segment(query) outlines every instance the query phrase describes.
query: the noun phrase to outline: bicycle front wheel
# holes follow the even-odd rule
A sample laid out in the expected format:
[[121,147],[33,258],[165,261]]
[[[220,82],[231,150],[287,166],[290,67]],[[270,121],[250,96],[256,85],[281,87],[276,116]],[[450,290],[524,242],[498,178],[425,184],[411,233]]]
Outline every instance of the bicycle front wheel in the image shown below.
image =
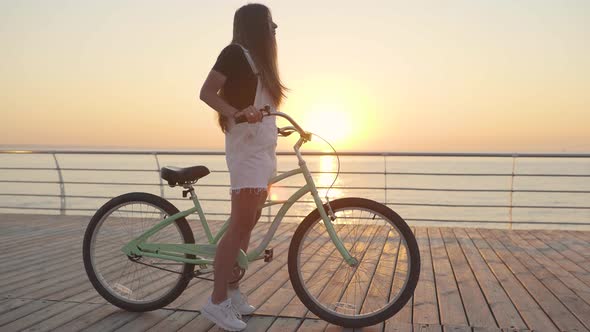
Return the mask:
[[[179,212],[177,208],[165,199],[149,193],[129,193],[114,198],[101,207],[92,218],[85,233],[83,245],[83,260],[88,277],[95,289],[109,302],[128,311],[148,311],[161,308],[169,304],[181,294],[190,280],[195,265],[147,257],[129,257],[121,250],[128,242],[136,238],[167,217]],[[167,243],[194,243],[194,236],[185,218],[179,218],[149,238],[146,242]],[[191,254],[186,258],[195,258]]]
[[357,260],[358,264],[350,265],[345,261],[331,239],[317,209],[308,215],[297,229],[292,239],[289,250],[288,265],[291,282],[296,293],[306,307],[317,316],[331,323],[341,326],[355,328],[373,325],[388,319],[401,309],[411,297],[418,281],[420,269],[420,258],[417,243],[411,230],[402,218],[386,206],[377,202],[360,198],[344,198],[329,202],[336,217],[332,223],[337,234],[350,254]]

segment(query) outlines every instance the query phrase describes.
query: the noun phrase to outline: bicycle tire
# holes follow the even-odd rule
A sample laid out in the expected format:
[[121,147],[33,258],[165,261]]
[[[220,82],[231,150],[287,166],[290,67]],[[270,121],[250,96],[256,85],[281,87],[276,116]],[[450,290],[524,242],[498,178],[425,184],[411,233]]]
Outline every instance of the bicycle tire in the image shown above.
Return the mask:
[[[337,261],[329,261],[333,256],[344,261],[334,245],[330,240],[318,210],[312,211],[302,222],[296,230],[290,244],[288,260],[288,269],[291,282],[296,294],[302,302],[309,310],[320,318],[333,324],[349,328],[358,328],[374,325],[384,321],[397,313],[411,298],[419,279],[420,269],[420,255],[416,239],[412,231],[403,219],[387,206],[371,200],[360,198],[343,198],[329,202],[336,215],[345,215],[344,211],[367,211],[374,214],[373,221],[378,214],[386,222],[380,223],[374,222],[375,226],[366,226],[355,242],[365,233],[373,232],[372,227],[376,229],[369,243],[364,247],[378,248],[378,246],[371,247],[376,234],[381,230],[387,230],[387,235],[383,241],[384,248],[392,236],[393,232],[385,227],[389,222],[399,233],[397,257],[401,256],[400,246],[404,238],[409,265],[404,283],[404,287],[391,301],[395,270],[392,274],[390,292],[387,296],[388,303],[378,310],[370,313],[364,314],[352,315],[346,315],[331,309],[321,301],[322,295],[331,292],[335,295],[335,307],[342,306],[346,308],[346,304],[339,301],[346,294],[352,294],[350,287],[356,292],[356,285],[350,286],[356,274],[362,275],[360,271],[361,261],[355,271],[350,273],[350,280],[343,290],[333,289],[341,284],[335,281],[333,285],[327,286],[336,276],[326,272],[327,276],[316,277],[317,272],[312,272],[316,267],[303,272],[304,266],[323,251],[315,249],[315,240],[309,237],[310,244],[303,240],[309,231],[317,225],[323,226],[325,242],[332,248],[333,252],[325,251],[330,256],[323,262],[319,258],[317,263],[308,263],[317,265],[317,271],[324,269],[329,270],[328,262],[333,263]],[[381,249],[381,254],[374,262],[374,274],[379,266],[386,266],[381,260],[386,249]],[[348,228],[348,238],[355,226],[345,222],[337,225],[344,232]],[[369,286],[377,289],[378,283],[376,274],[372,275],[365,296],[369,294]],[[348,310],[351,311],[366,305],[366,297],[357,299],[363,302],[359,305],[349,304]],[[300,257],[305,249],[303,243],[308,247],[310,258]],[[351,248],[357,249],[364,246],[359,243],[355,248],[345,244],[350,252],[354,255]],[[309,275],[309,282],[302,280],[304,274]],[[320,286],[312,285],[314,277]],[[325,278],[329,278],[326,284],[322,286],[319,282],[324,282]],[[340,263],[344,268],[348,268],[345,263]],[[326,212],[329,206],[323,205]],[[343,281],[349,278],[348,273]],[[378,293],[374,289],[371,294]],[[396,257],[396,267],[399,262]],[[368,255],[362,253],[363,258]]]
[[[125,310],[135,312],[144,312],[162,308],[174,301],[186,288],[192,276],[195,265],[186,263],[178,263],[180,274],[173,283],[169,290],[156,298],[144,301],[137,301],[127,298],[107,285],[101,271],[97,271],[94,262],[93,238],[96,242],[97,233],[106,219],[116,212],[118,207],[122,207],[134,203],[143,203],[159,209],[169,216],[179,212],[177,208],[168,201],[158,196],[148,193],[134,192],[121,195],[110,200],[97,210],[88,225],[83,239],[83,259],[86,272],[90,281],[99,294],[109,302],[114,305]],[[184,243],[195,243],[194,235],[185,218],[179,218],[169,226],[175,225],[178,232]],[[119,253],[124,258],[128,258],[123,252],[114,247],[114,251]],[[195,256],[186,254],[187,259]],[[155,273],[153,268],[150,276]],[[133,240],[129,237],[126,241]],[[155,282],[161,281],[156,278]],[[122,223],[118,226],[124,227]],[[111,269],[116,270],[116,266]]]

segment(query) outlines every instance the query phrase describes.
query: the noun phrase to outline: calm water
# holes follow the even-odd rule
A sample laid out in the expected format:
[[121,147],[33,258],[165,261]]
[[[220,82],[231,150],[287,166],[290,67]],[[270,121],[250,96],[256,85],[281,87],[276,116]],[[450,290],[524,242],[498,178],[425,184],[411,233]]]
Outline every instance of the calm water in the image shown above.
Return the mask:
[[[511,190],[511,176],[448,176],[383,174],[385,169],[389,172],[438,173],[475,173],[512,174],[513,158],[463,157],[356,157],[341,157],[341,172],[376,172],[380,174],[341,174],[334,185],[338,187],[329,191],[330,199],[352,196],[363,197],[385,202],[412,225],[441,225],[442,221],[433,220],[468,221],[472,222],[444,222],[445,225],[500,227],[506,228],[510,219],[510,192],[495,192],[427,191],[414,189],[464,189]],[[66,195],[88,195],[112,197],[131,191],[144,191],[159,195],[160,191],[156,162],[153,155],[94,155],[61,154],[57,156],[61,168],[144,169],[140,172],[63,170],[64,181],[89,182],[139,183],[143,185],[65,184]],[[516,207],[512,209],[513,228],[549,228],[590,229],[574,223],[590,223],[590,193],[555,193],[515,192],[512,197],[512,206],[545,206],[553,208],[538,209],[526,207]],[[590,158],[517,158],[515,166],[515,174],[565,174],[590,175]],[[164,155],[159,157],[160,166],[183,166],[204,165],[214,172],[199,181],[199,185],[229,185],[224,156],[202,156]],[[590,177],[522,177],[516,176],[513,185],[514,190],[543,190],[590,191]],[[222,219],[229,210],[229,202],[211,201],[206,199],[229,199],[228,187],[213,187],[197,186],[197,192],[209,219]],[[55,164],[52,155],[38,154],[0,154],[0,167],[23,167],[54,168]],[[0,195],[0,206],[60,208],[60,197],[45,197]],[[60,195],[59,184],[33,184],[0,182],[0,194],[47,194]],[[0,170],[0,180],[59,181],[58,172],[45,170]],[[69,210],[67,214],[90,214],[108,199],[67,198],[66,209],[89,209],[90,211]],[[310,170],[318,172],[335,172],[337,166],[335,156],[306,156]],[[315,207],[309,203],[299,203],[289,211],[287,221],[298,222]],[[279,171],[285,171],[297,167],[296,158],[292,156],[279,156]],[[285,199],[297,189],[276,186],[272,192],[272,199]],[[334,174],[314,174],[317,186],[329,186],[334,178]],[[173,199],[182,198],[181,189],[164,186],[164,197]],[[0,212],[60,213],[54,210],[25,210],[1,208]],[[294,176],[279,185],[295,186],[303,184],[303,176]],[[189,200],[171,200],[180,210],[191,207]],[[278,206],[264,212],[265,218],[277,211]],[[479,205],[476,207],[460,207],[455,205]],[[540,222],[551,222],[557,225],[545,225]],[[310,201],[312,196],[304,196],[305,201]],[[503,207],[481,207],[499,205]]]

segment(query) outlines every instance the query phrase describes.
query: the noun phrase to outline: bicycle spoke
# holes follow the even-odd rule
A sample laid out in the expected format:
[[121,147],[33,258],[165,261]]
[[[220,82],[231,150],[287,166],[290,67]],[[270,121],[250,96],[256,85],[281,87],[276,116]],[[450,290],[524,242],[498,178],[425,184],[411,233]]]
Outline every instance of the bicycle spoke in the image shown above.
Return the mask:
[[[166,269],[179,272],[165,271],[131,261],[121,250],[126,243],[140,235],[166,218],[167,214],[158,207],[142,202],[132,202],[119,206],[104,217],[96,228],[93,245],[94,270],[103,286],[113,294],[127,301],[142,303],[151,301],[167,294],[176,284],[184,267],[183,263],[172,262],[154,258],[138,258],[146,264],[157,266],[165,264]],[[174,223],[156,233],[148,242],[161,243],[183,243],[183,239],[178,227]]]
[[[403,265],[398,261],[410,258],[401,254],[401,234],[393,223],[374,211],[356,207],[347,207],[334,210],[337,219],[333,222],[335,231],[345,247],[358,264],[352,266],[347,263],[329,238],[326,227],[321,219],[308,229],[301,243],[298,255],[300,278],[306,292],[314,302],[324,310],[334,315],[351,318],[370,315],[392,305],[398,290],[404,288],[407,282],[408,274],[396,269]],[[321,237],[328,239],[323,246],[310,248],[306,243]]]

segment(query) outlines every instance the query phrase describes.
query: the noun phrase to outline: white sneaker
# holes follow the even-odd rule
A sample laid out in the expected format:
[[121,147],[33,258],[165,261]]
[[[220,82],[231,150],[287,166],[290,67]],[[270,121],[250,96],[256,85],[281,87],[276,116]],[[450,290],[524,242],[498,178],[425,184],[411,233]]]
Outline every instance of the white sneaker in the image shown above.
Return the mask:
[[210,296],[206,305],[201,309],[201,313],[208,319],[213,322],[220,327],[226,330],[231,331],[238,331],[243,330],[248,325],[240,319],[241,317],[240,313],[232,306],[231,297],[218,304],[213,304]]
[[239,313],[243,315],[249,315],[253,313],[257,308],[249,304],[248,304],[246,295],[244,293],[240,292],[239,288],[237,289],[228,289],[228,298],[231,298],[232,304]]

